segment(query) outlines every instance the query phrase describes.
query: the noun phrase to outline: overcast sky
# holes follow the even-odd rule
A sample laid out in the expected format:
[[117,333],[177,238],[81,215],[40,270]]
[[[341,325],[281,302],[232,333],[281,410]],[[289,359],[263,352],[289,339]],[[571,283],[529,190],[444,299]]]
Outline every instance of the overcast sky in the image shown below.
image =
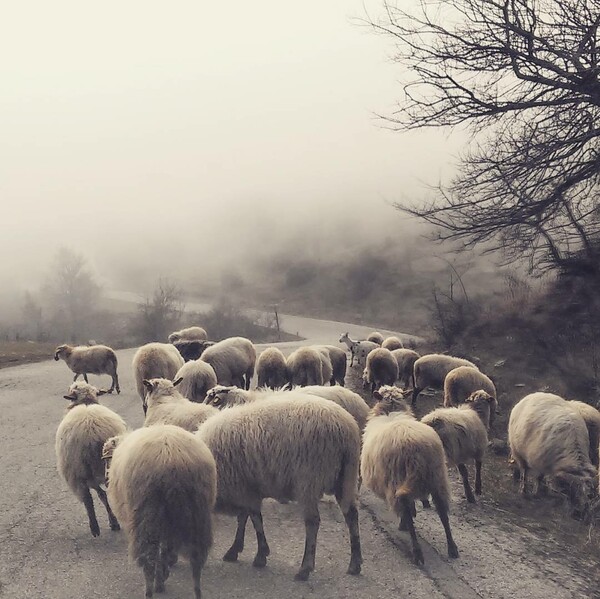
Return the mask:
[[[420,180],[434,182],[449,171],[454,149],[438,131],[404,135],[385,130],[372,113],[389,113],[400,94],[400,65],[392,63],[393,42],[351,22],[365,15],[362,0],[305,0],[301,2],[231,0],[223,2],[123,0],[98,3],[60,0],[4,3],[0,25],[0,193],[3,208],[0,250],[10,263],[45,263],[59,245],[70,245],[96,260],[104,244],[111,259],[124,252],[138,257],[180,235],[214,235],[214,229],[264,234],[260,226],[267,215],[273,227],[286,222],[309,228],[317,223],[335,221],[335,213],[380,214],[385,222],[401,216],[385,206],[385,202],[424,195]],[[376,14],[381,4],[370,0],[369,9]]]

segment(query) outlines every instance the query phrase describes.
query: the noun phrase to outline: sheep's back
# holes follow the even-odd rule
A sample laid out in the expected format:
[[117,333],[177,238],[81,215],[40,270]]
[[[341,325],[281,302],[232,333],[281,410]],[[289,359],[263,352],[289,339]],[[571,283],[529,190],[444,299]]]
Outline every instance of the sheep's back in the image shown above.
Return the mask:
[[69,358],[69,363],[70,367],[73,371],[78,373],[99,374],[110,374],[116,372],[117,364],[117,358],[113,349],[107,346],[101,345],[96,345],[92,346],[78,346],[74,347]]
[[366,424],[370,409],[362,397],[356,393],[343,387],[338,386],[328,387],[316,385],[304,387],[301,391],[321,397],[327,400],[334,402],[351,414],[356,421],[361,431],[363,431]]
[[451,370],[446,376],[444,382],[444,405],[447,407],[464,403],[469,396],[474,392],[481,389],[488,393],[492,398],[496,399],[497,395],[495,385],[489,377],[474,367],[466,366],[460,366]]
[[442,389],[443,387],[445,378],[448,373],[455,368],[462,366],[467,366],[477,368],[477,366],[468,360],[442,354],[428,354],[417,359],[414,363],[414,374],[416,387],[421,388],[430,387]]
[[144,424],[146,427],[158,424],[167,424],[180,427],[190,432],[195,432],[202,423],[219,411],[212,406],[186,400],[184,401],[178,401],[161,403],[154,406],[148,406],[148,409]]
[[204,400],[207,391],[217,384],[217,377],[213,367],[209,364],[202,360],[192,360],[184,364],[177,372],[174,378],[184,378],[178,386],[179,392],[185,397],[191,401],[195,401],[200,402]]
[[69,410],[58,427],[55,440],[55,446],[58,470],[73,492],[81,498],[84,490],[90,486],[95,486],[104,482],[104,467],[101,459],[102,447],[108,438],[125,433],[126,424],[120,416],[111,410],[98,404],[77,406]]

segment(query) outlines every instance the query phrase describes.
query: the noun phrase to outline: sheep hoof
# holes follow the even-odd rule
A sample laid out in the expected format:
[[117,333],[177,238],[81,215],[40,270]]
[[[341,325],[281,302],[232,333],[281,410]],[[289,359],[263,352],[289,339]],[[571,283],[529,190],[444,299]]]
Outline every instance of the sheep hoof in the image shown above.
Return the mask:
[[424,564],[424,557],[422,552],[421,549],[415,549],[414,552],[414,556],[413,554],[414,561],[417,566],[423,566]]
[[448,548],[448,557],[454,559],[458,558],[459,557],[459,553],[458,549],[455,545]]
[[299,581],[307,581],[309,577],[310,573],[310,569],[307,568],[303,568],[299,570],[299,572],[295,575],[294,580]]
[[165,591],[165,587],[164,582],[156,582],[155,585],[155,592],[158,593],[164,593]]
[[359,575],[361,572],[361,563],[359,562],[355,563],[351,562],[348,568],[347,573],[347,574],[354,575]]
[[121,528],[118,522],[115,522],[110,524],[110,529],[113,531],[120,531],[121,529]]
[[475,497],[472,495],[467,496],[467,502],[474,504],[475,503],[476,503]]
[[407,525],[404,521],[404,519],[401,519],[399,523],[398,530],[401,531],[406,531],[408,530],[408,526]]
[[97,537],[100,536],[100,530],[98,525],[96,524],[94,525],[90,525],[90,529],[93,536],[93,537]]
[[230,549],[229,549],[223,557],[223,561],[230,562],[236,562],[238,559],[238,552],[234,550]]
[[253,562],[253,566],[256,568],[262,568],[266,566],[267,561],[267,557],[268,556],[264,555],[257,554],[254,559]]

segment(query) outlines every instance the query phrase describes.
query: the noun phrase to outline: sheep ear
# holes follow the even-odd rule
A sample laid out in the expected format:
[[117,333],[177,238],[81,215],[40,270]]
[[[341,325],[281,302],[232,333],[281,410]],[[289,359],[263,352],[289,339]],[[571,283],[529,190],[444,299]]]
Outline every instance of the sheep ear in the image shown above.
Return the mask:
[[183,377],[179,377],[173,381],[173,386],[175,387],[180,384],[183,380]]
[[383,396],[381,394],[378,390],[374,390],[376,391],[373,391],[372,395],[377,401],[381,401],[383,400]]
[[153,389],[153,385],[151,381],[146,379],[142,380],[143,384],[148,391],[152,391]]
[[104,389],[98,389],[97,394],[97,396],[100,396],[108,393],[108,390]]
[[77,398],[74,392],[70,395],[64,395],[63,398],[70,401],[75,401]]

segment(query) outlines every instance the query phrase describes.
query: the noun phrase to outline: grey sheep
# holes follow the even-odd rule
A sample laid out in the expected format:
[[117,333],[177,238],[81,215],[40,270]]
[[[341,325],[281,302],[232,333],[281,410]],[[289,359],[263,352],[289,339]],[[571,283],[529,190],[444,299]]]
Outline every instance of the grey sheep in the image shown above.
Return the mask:
[[511,453],[520,471],[520,493],[527,496],[527,485],[529,473],[534,475],[535,481],[534,493],[538,495],[540,483],[543,477],[548,477],[552,487],[568,496],[571,503],[577,510],[584,510],[589,507],[589,498],[594,488],[594,478],[598,475],[590,460],[590,452],[588,431],[581,415],[564,399],[554,394],[538,392],[527,395],[513,407],[509,420],[508,437]]
[[257,387],[267,387],[274,390],[282,387],[287,384],[289,378],[285,356],[278,348],[274,347],[267,348],[259,355],[256,366],[257,378]]
[[234,542],[223,558],[227,561],[236,561],[244,545],[244,531],[248,517],[252,520],[257,536],[258,550],[253,563],[255,567],[264,567],[270,551],[264,532],[261,512],[263,499],[270,497],[282,501],[298,501],[302,507],[306,530],[305,552],[296,580],[307,580],[315,564],[316,543],[320,520],[318,504],[323,494],[334,494],[344,516],[350,535],[351,556],[348,574],[360,574],[362,560],[356,500],[360,446],[360,432],[354,419],[335,403],[305,393],[300,390],[292,390],[273,397],[224,410],[204,423],[196,434],[207,444],[216,461],[218,481],[217,510],[237,515],[238,527]]
[[460,366],[468,366],[477,368],[473,363],[467,360],[460,358],[443,354],[427,354],[417,359],[414,364],[414,385],[412,399],[412,406],[415,407],[418,396],[425,388],[430,387],[436,389],[442,389],[447,374],[452,370]]
[[317,346],[310,346],[315,349],[319,352],[321,361],[322,381],[321,385],[331,384],[335,384],[332,382],[333,378],[333,367],[330,356],[329,350],[324,346],[315,345]]
[[401,349],[390,350],[398,365],[398,380],[404,388],[411,386],[414,388],[414,363],[421,357],[415,350],[399,348]]
[[449,465],[457,468],[462,478],[467,501],[471,503],[475,502],[468,476],[467,463],[474,461],[476,470],[475,481],[475,494],[480,495],[482,491],[481,472],[483,460],[488,443],[488,431],[491,412],[495,403],[495,399],[485,391],[479,390],[467,398],[466,402],[458,407],[448,407],[436,409],[423,417],[421,422],[433,428],[441,439]]
[[137,391],[139,396],[143,404],[145,395],[145,388],[143,383],[144,379],[161,378],[172,380],[178,371],[183,366],[184,361],[177,349],[172,344],[153,342],[142,346],[137,350],[133,358],[133,373]]
[[187,362],[179,369],[174,378],[175,380],[179,379],[183,379],[179,385],[179,392],[185,397],[191,401],[201,403],[204,401],[207,391],[217,384],[217,378],[214,369],[208,364],[201,359]]
[[104,483],[104,466],[101,458],[103,444],[111,437],[125,433],[126,425],[122,418],[107,407],[98,404],[97,396],[103,393],[87,383],[75,382],[64,397],[71,402],[57,430],[55,444],[58,471],[76,497],[83,502],[87,512],[91,532],[94,537],[101,535],[90,490],[94,489],[107,512],[111,530],[119,530],[119,524],[111,509],[105,492],[100,485]]
[[236,385],[249,390],[254,371],[256,360],[256,351],[254,345],[249,339],[242,337],[230,337],[218,342],[203,351],[201,358],[214,368],[218,383],[222,385]]
[[588,432],[590,447],[590,460],[595,467],[598,467],[599,463],[600,426],[600,412],[594,407],[584,402],[572,400],[568,402],[569,407],[574,408],[582,417],[586,425]]
[[300,347],[289,355],[286,362],[288,370],[289,380],[292,385],[304,386],[313,385],[324,385],[323,374],[322,354],[317,350],[311,347]]
[[409,531],[411,537],[414,561],[421,566],[424,562],[423,554],[416,535],[413,520],[415,513],[415,499],[423,500],[431,495],[446,534],[449,558],[457,558],[459,553],[452,536],[448,515],[450,500],[450,489],[442,442],[433,429],[415,419],[404,399],[403,391],[393,386],[384,386],[374,393],[378,401],[372,410],[363,435],[363,446],[361,462],[361,473],[363,481],[377,496],[386,501],[389,507],[401,518],[400,529]]
[[402,341],[396,336],[387,337],[382,343],[380,347],[387,349],[391,351],[404,348]]
[[372,342],[376,343],[381,346],[384,340],[384,338],[382,334],[376,331],[374,331],[368,335],[366,340]]
[[175,562],[178,554],[183,553],[189,557],[192,573],[195,599],[201,599],[201,572],[213,541],[212,516],[216,495],[216,468],[214,459],[205,444],[196,436],[178,427],[170,425],[159,425],[148,428],[138,429],[122,437],[108,440],[104,447],[103,456],[106,461],[109,499],[128,536],[130,557],[143,569],[145,580],[145,598],[153,597],[153,592],[163,593],[170,568]]
[[398,365],[396,360],[390,350],[381,347],[372,350],[368,355],[366,361],[366,366],[363,375],[363,380],[365,384],[369,385],[372,393],[381,386],[386,385],[393,385],[398,378]]
[[[332,345],[316,345],[312,347],[326,350],[330,359],[332,367],[332,373],[330,383],[333,387],[336,383],[344,387],[345,384],[345,378],[347,366],[347,353],[342,349]],[[324,378],[324,384],[326,381]]]
[[106,374],[110,375],[112,380],[110,389],[107,391],[111,394],[114,389],[119,395],[120,391],[117,370],[118,363],[116,354],[112,348],[104,345],[82,346],[72,346],[64,344],[56,348],[54,356],[55,360],[63,359],[69,368],[75,373],[74,383],[81,374],[87,384],[88,382],[87,374],[93,374],[97,375]]
[[483,390],[493,398],[492,408],[489,425],[492,426],[497,409],[497,392],[494,384],[490,378],[481,372],[476,367],[466,366],[460,366],[451,370],[446,376],[444,382],[444,407],[457,406],[465,401],[473,393],[478,390]]
[[206,330],[204,328],[197,326],[193,326],[171,333],[168,337],[168,343],[174,343],[181,340],[186,340],[191,341],[195,340],[202,341],[208,339]]
[[157,424],[170,424],[178,426],[190,432],[195,432],[202,423],[217,412],[214,408],[203,403],[195,403],[182,396],[175,387],[180,383],[182,379],[177,379],[173,382],[160,378],[143,381],[146,392],[144,400],[145,421],[144,426],[149,426]]

